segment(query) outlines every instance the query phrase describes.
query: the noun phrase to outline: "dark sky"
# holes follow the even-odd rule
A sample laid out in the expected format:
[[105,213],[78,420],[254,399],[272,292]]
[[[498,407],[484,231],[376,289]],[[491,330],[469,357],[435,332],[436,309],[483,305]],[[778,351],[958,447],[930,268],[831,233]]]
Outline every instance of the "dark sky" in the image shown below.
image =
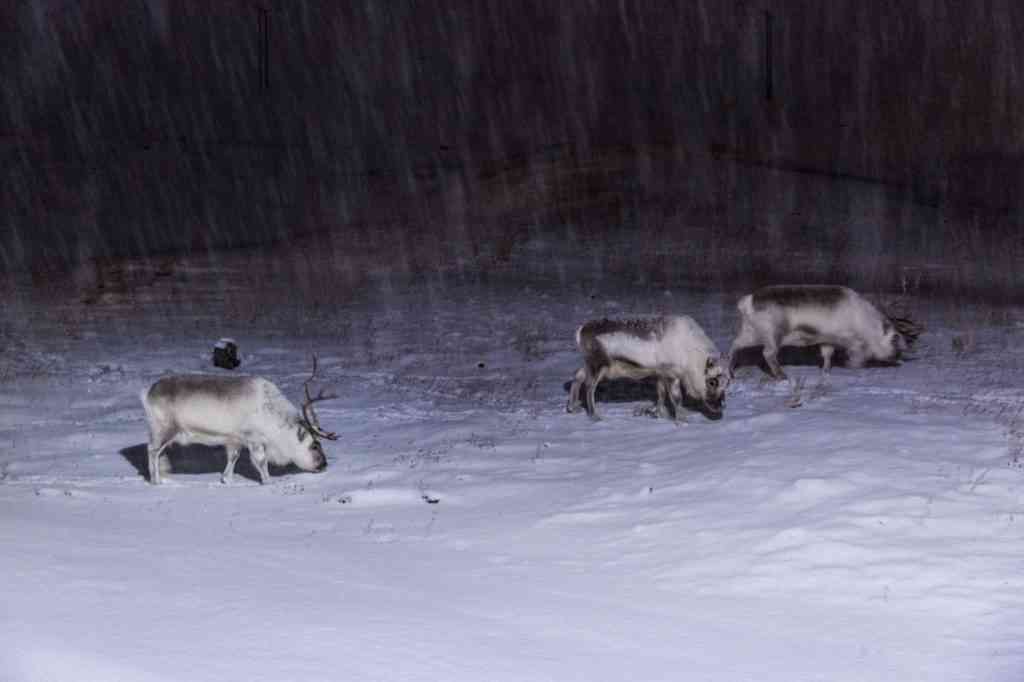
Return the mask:
[[[959,255],[975,264],[996,259],[1009,269],[1024,251],[1019,235],[1024,57],[1018,47],[1024,12],[1015,2],[745,1],[698,0],[658,3],[529,0],[525,2],[391,0],[387,2],[136,0],[96,3],[30,0],[2,6],[0,137],[3,171],[0,206],[8,227],[0,245],[3,268],[60,268],[84,259],[174,251],[191,252],[292,239],[303,233],[348,231],[355,240],[383,232],[428,235],[450,244],[452,254],[510,251],[524,228],[558,239],[583,232],[590,244],[615,243],[615,230],[646,229],[683,251],[755,235],[828,264],[817,274],[842,278],[884,247],[886,274]],[[747,273],[780,267],[768,246],[731,255],[729,268]]]

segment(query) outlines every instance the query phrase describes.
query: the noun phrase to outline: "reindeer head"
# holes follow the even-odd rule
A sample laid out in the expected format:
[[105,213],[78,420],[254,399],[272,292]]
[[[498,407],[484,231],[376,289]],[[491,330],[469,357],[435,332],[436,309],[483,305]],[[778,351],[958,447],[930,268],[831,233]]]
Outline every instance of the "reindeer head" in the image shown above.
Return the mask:
[[877,353],[877,359],[886,362],[898,363],[905,354],[911,350],[920,335],[924,330],[924,326],[906,316],[904,311],[906,305],[904,301],[898,299],[881,304],[879,308],[882,320],[882,347]]
[[718,415],[722,413],[724,406],[726,390],[730,377],[729,373],[722,363],[719,358],[709,356],[706,361],[704,371],[705,394],[704,399],[705,406],[711,413]]
[[336,398],[334,394],[325,395],[322,389],[315,398],[310,395],[309,385],[315,377],[317,370],[317,359],[314,354],[313,361],[313,369],[310,377],[304,384],[305,401],[301,409],[301,415],[298,422],[299,426],[297,436],[300,443],[306,446],[305,456],[298,459],[295,464],[308,471],[323,471],[327,465],[326,456],[321,445],[321,439],[332,440],[337,440],[337,434],[323,430],[313,407],[314,402]]
[[911,348],[923,330],[923,326],[906,318],[885,316],[883,320],[883,339],[882,348],[878,359],[887,362],[898,363]]
[[884,362],[891,362],[895,363],[899,361],[906,346],[905,341],[895,328],[888,318],[884,318],[882,322],[882,334],[880,347],[874,350],[877,360]]

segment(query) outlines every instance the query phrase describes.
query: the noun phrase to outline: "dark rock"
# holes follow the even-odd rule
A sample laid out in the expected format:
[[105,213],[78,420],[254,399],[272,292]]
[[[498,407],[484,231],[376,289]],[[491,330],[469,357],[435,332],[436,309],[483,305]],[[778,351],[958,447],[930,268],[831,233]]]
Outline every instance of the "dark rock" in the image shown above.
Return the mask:
[[213,362],[214,366],[232,370],[236,368],[241,364],[238,355],[238,347],[234,340],[225,338],[221,338],[216,344],[213,351]]

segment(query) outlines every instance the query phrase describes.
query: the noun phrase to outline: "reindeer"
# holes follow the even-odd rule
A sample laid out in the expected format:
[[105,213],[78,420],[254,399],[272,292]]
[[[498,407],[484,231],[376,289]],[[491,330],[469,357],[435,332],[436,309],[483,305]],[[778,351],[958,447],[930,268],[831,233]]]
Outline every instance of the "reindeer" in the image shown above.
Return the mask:
[[140,394],[149,425],[148,462],[150,483],[161,484],[159,460],[162,453],[173,444],[187,445],[193,443],[226,447],[227,463],[221,479],[226,485],[233,480],[235,466],[242,447],[246,447],[263,485],[269,481],[268,461],[280,466],[291,463],[306,471],[323,471],[328,464],[320,440],[337,440],[337,434],[322,429],[313,407],[314,403],[337,397],[319,392],[315,398],[310,395],[309,385],[317,373],[317,361],[314,355],[312,375],[304,382],[305,401],[300,412],[272,382],[260,377],[195,374],[169,376],[159,380]]
[[588,322],[576,330],[576,342],[584,357],[585,364],[576,373],[572,384],[566,410],[572,414],[580,407],[580,388],[586,386],[587,392],[584,407],[593,420],[600,419],[596,409],[595,395],[598,384],[604,379],[628,378],[638,380],[653,376],[657,378],[657,401],[654,408],[659,416],[669,417],[665,402],[666,394],[671,400],[677,421],[683,421],[682,398],[684,388],[687,395],[701,402],[707,412],[715,416],[722,414],[728,378],[720,361],[717,348],[695,321],[687,315],[626,320],[600,320]]
[[762,354],[773,377],[780,380],[787,378],[777,358],[778,350],[784,346],[808,346],[820,344],[823,374],[830,373],[835,347],[842,347],[846,353],[849,366],[860,367],[871,360],[896,364],[921,333],[922,327],[908,319],[885,315],[858,293],[846,287],[826,285],[767,286],[741,298],[737,305],[741,318],[740,330],[730,349],[729,373],[733,372],[737,365],[738,352],[744,348],[763,346]]

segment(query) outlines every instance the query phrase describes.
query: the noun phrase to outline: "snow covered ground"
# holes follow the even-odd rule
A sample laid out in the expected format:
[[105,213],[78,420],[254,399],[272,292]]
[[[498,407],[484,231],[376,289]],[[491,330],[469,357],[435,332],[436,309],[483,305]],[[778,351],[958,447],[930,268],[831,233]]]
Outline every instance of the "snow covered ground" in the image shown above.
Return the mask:
[[[605,314],[676,312],[694,315],[724,351],[736,327],[735,296],[551,282],[535,286],[434,284],[371,288],[329,306],[290,305],[286,288],[246,298],[226,270],[171,273],[134,290],[101,292],[86,303],[71,288],[7,285],[0,332],[0,681],[493,680],[1012,681],[1024,679],[1024,417],[1024,312],[914,300],[910,310],[928,326],[917,358],[897,368],[837,369],[825,383],[813,365],[788,368],[804,384],[800,408],[788,408],[791,386],[767,381],[756,367],[742,369],[719,422],[692,413],[683,427],[634,414],[654,393],[610,385],[600,423],[564,412],[567,384],[579,360],[571,341],[578,322]],[[223,452],[198,448],[175,451],[169,483],[158,489],[144,482],[146,429],[138,391],[167,371],[210,370],[211,346],[224,335],[238,340],[245,372],[267,376],[297,401],[314,351],[320,358],[322,384],[341,397],[318,407],[323,426],[340,432],[323,475],[280,471],[262,488],[244,457],[233,487],[219,484]]]

